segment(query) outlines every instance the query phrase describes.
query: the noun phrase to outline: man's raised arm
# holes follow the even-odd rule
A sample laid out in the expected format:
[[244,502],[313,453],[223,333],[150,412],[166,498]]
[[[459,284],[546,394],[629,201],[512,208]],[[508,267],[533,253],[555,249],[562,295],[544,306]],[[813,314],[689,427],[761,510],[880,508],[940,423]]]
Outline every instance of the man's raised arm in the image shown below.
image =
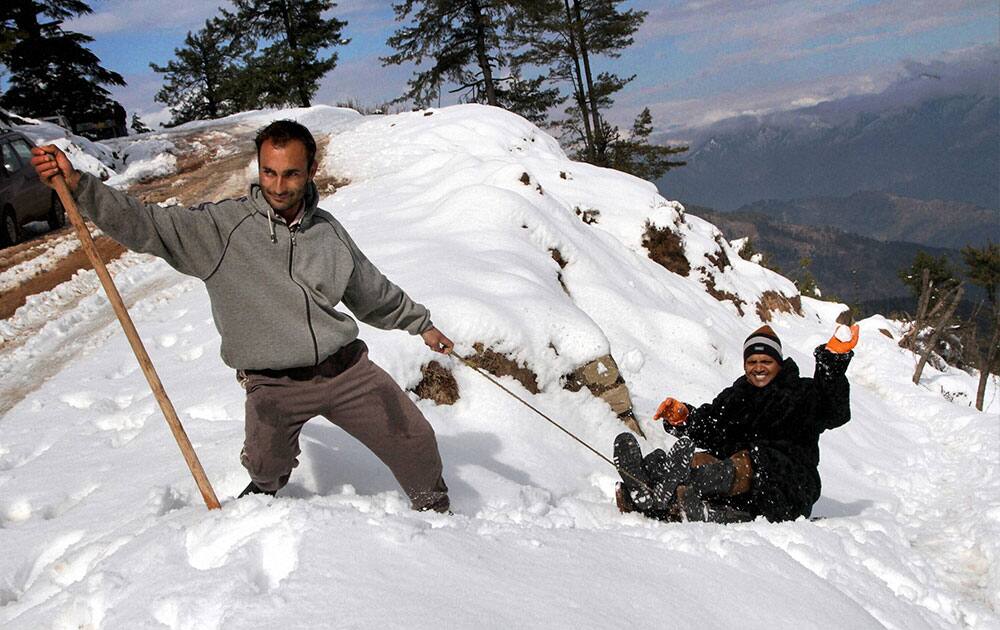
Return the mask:
[[203,277],[212,271],[224,249],[226,227],[220,224],[214,205],[208,204],[194,208],[185,208],[180,206],[162,207],[155,204],[146,204],[122,192],[105,185],[97,178],[77,171],[64,153],[53,144],[33,148],[31,162],[41,180],[50,187],[54,186],[54,177],[61,175],[78,203],[82,213],[110,236],[134,251],[151,254],[164,259],[172,266],[185,274]]

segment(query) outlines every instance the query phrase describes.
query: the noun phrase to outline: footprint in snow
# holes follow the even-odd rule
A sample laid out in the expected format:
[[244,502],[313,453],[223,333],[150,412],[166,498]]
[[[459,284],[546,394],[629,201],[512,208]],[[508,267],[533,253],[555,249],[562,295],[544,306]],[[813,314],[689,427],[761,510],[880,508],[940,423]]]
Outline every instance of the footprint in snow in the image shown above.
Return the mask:
[[127,378],[136,372],[139,368],[138,364],[134,359],[127,361],[123,361],[114,371],[109,374],[107,378],[111,380],[117,380]]
[[217,403],[201,403],[185,409],[185,413],[193,419],[214,422],[223,422],[231,419],[230,415],[223,404]]
[[46,452],[51,448],[52,444],[37,444],[30,449],[22,447],[12,450],[0,445],[0,471],[5,471],[17,469],[30,463]]
[[151,490],[146,502],[147,507],[149,512],[156,516],[163,516],[170,512],[191,506],[191,496],[188,492],[172,486],[158,487]]
[[298,567],[300,541],[305,524],[291,513],[289,506],[272,500],[244,500],[236,502],[223,513],[213,515],[188,530],[185,543],[189,563],[194,568],[205,571],[231,565],[244,566],[250,577],[264,591],[274,589]]
[[155,340],[157,345],[162,348],[170,348],[174,346],[178,341],[178,336],[174,334],[165,334],[157,336]]
[[202,357],[204,353],[204,345],[197,345],[185,349],[179,352],[177,356],[183,361],[186,362],[196,361]]
[[114,448],[118,448],[127,444],[136,438],[142,431],[149,417],[153,415],[154,411],[152,404],[147,402],[141,409],[131,410],[120,410],[102,415],[93,421],[94,427],[110,434],[110,445]]

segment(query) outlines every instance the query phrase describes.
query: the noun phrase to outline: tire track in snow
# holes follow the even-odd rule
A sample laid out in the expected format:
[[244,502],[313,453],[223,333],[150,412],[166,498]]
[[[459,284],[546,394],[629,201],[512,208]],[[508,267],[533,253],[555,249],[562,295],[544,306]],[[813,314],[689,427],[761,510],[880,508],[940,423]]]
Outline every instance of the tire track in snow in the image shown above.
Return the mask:
[[[0,337],[11,340],[0,345],[0,415],[4,414],[59,371],[70,361],[94,345],[120,331],[113,311],[94,271],[80,272],[71,280],[35,297],[12,318],[0,323]],[[193,286],[164,264],[152,261],[150,257],[130,252],[108,266],[125,303],[130,309],[142,300],[158,294],[187,291]]]

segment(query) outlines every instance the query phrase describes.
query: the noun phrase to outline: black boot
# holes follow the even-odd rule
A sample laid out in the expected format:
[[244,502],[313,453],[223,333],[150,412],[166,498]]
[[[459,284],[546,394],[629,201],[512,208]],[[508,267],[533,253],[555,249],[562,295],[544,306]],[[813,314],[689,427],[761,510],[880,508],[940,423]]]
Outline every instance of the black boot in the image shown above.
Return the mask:
[[685,520],[695,522],[734,523],[753,520],[753,515],[727,506],[724,497],[730,496],[736,473],[735,464],[730,458],[719,462],[697,467],[692,470],[683,499],[679,503]]
[[276,495],[276,491],[266,491],[260,488],[252,481],[251,481],[247,487],[241,492],[237,498],[242,498],[248,495],[255,494],[262,494],[274,497]]
[[614,462],[622,479],[626,493],[630,496],[633,507],[639,511],[645,511],[648,507],[652,498],[650,494],[650,482],[643,469],[643,461],[641,449],[634,435],[629,432],[623,432],[616,437],[614,445]]
[[697,489],[701,496],[707,498],[730,495],[735,478],[736,471],[734,462],[728,458],[718,462],[697,467],[691,470],[689,485]]
[[668,453],[664,453],[661,449],[657,449],[644,459],[643,464],[646,473],[652,484],[652,494],[651,509],[658,512],[665,512],[669,510],[677,487],[687,481],[691,472],[690,463],[695,451],[695,445],[689,437],[682,437],[673,446]]

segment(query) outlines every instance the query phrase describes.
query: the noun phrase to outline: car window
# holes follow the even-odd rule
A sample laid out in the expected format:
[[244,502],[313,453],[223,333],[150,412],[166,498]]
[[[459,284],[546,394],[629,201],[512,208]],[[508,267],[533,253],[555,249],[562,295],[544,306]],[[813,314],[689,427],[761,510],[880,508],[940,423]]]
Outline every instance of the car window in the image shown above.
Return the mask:
[[15,139],[11,143],[19,157],[22,164],[26,165],[30,164],[31,155],[30,146],[24,139]]
[[12,147],[8,143],[0,144],[0,155],[2,155],[2,162],[5,170],[10,173],[17,172],[21,167],[20,162]]

